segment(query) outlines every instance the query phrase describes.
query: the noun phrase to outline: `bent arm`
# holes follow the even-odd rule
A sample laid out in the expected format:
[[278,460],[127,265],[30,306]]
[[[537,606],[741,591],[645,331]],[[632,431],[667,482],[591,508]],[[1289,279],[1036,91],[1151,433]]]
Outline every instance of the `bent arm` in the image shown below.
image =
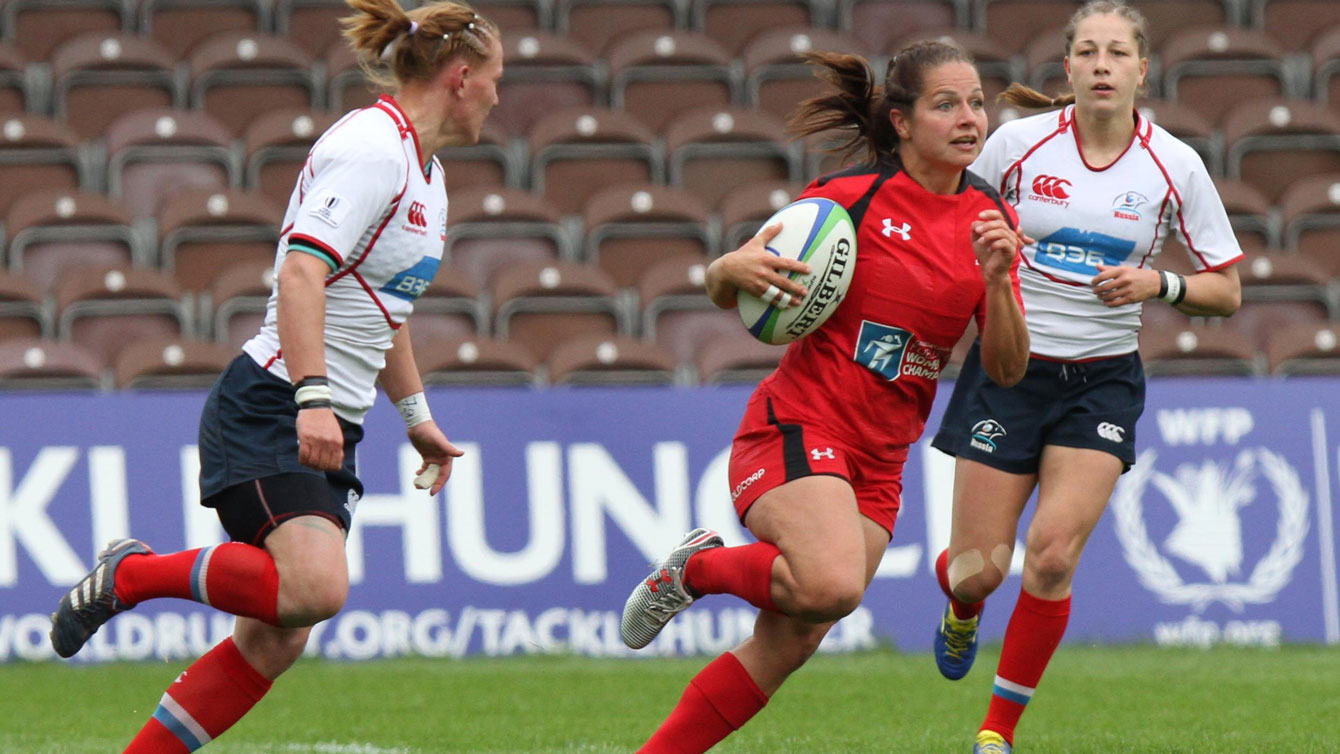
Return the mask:
[[1236,265],[1219,270],[1202,272],[1186,278],[1186,297],[1175,308],[1185,314],[1193,316],[1230,316],[1238,310],[1241,304],[1241,284]]
[[1019,382],[1025,374],[1029,360],[1030,340],[1024,316],[1009,278],[987,284],[985,322],[981,338],[981,357],[983,368],[991,379],[1001,386],[1009,387]]

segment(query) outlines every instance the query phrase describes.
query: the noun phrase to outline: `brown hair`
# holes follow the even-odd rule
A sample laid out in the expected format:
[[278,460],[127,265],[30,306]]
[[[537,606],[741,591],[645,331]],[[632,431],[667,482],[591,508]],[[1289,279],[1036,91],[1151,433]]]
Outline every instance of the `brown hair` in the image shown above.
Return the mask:
[[409,11],[403,10],[396,0],[345,0],[356,13],[341,20],[343,35],[357,53],[360,66],[372,83],[386,91],[395,92],[407,82],[430,80],[446,62],[460,56],[473,63],[481,63],[489,57],[491,40],[499,39],[499,29],[493,22],[479,15],[467,4],[448,0],[430,3]]
[[890,119],[891,110],[897,109],[910,118],[915,101],[922,95],[926,71],[945,63],[956,62],[974,63],[971,56],[958,46],[939,41],[922,41],[907,46],[891,59],[886,70],[884,87],[876,85],[868,60],[858,55],[829,52],[813,52],[801,56],[816,69],[816,75],[828,82],[836,91],[802,102],[789,119],[788,128],[798,136],[807,136],[834,129],[849,131],[844,141],[828,150],[841,154],[844,160],[863,152],[870,162],[878,162],[891,157],[897,150],[899,139]]
[[[1090,16],[1111,14],[1119,16],[1131,24],[1140,59],[1148,57],[1147,21],[1139,11],[1121,0],[1092,0],[1073,13],[1065,29],[1065,56],[1070,57],[1078,24]],[[1067,106],[1076,100],[1073,92],[1051,97],[1018,82],[1012,84],[996,98],[1017,106],[1035,109]]]

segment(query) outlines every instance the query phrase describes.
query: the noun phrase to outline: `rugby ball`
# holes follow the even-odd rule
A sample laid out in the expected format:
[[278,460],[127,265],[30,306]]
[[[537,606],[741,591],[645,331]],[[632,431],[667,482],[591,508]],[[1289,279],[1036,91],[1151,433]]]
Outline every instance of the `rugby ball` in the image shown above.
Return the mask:
[[806,287],[808,294],[799,306],[784,306],[776,297],[770,302],[742,290],[737,293],[738,311],[745,326],[754,337],[768,344],[785,344],[808,335],[822,325],[838,307],[845,296],[851,281],[856,261],[855,231],[850,217],[844,207],[827,198],[805,198],[781,208],[764,223],[764,228],[781,221],[783,228],[768,244],[767,249],[770,253],[806,262],[812,270],[809,274],[789,273],[789,277]]

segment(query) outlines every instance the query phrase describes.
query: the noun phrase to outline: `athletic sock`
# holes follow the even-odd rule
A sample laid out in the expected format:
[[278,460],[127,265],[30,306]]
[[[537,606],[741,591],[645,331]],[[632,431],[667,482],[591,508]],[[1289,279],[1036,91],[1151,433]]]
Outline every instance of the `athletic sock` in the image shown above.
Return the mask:
[[710,663],[692,679],[674,710],[645,745],[639,750],[639,754],[702,754],[742,726],[767,704],[768,698],[761,690],[738,659],[731,652],[726,652]]
[[1070,612],[1070,597],[1059,600],[1042,600],[1022,590],[1008,625],[988,712],[980,730],[993,730],[1013,745],[1014,730],[1064,633]]
[[949,584],[947,569],[947,549],[940,553],[936,562],[936,571],[937,579],[942,590],[948,598],[955,616],[960,620],[967,620],[980,615],[984,606],[984,600],[973,603],[963,602],[955,597]]
[[257,619],[277,626],[278,576],[272,557],[265,550],[251,545],[230,542],[210,547],[164,555],[132,555],[123,559],[115,570],[115,592],[118,600],[130,606],[148,599],[171,597],[195,601],[235,615]]
[[685,564],[684,583],[694,595],[717,594],[733,594],[761,609],[778,612],[771,593],[773,561],[782,553],[771,543],[760,542],[742,546],[710,548],[693,554]]
[[260,674],[247,662],[235,645],[232,638],[228,638],[195,662],[167,689],[153,715],[123,754],[184,754],[194,751],[220,735],[245,715],[265,694],[271,686],[271,681]]

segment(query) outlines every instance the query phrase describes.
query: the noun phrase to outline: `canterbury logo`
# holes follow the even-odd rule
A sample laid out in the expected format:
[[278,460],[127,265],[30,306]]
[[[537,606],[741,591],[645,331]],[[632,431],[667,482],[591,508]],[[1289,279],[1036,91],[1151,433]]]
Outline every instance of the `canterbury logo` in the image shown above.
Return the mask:
[[421,227],[427,227],[427,220],[425,214],[425,205],[420,202],[412,202],[408,210],[407,217],[410,224]]
[[1123,441],[1124,428],[1107,422],[1098,423],[1096,430],[1098,435],[1104,439],[1112,442],[1119,443]]
[[1039,175],[1033,180],[1032,187],[1035,194],[1061,200],[1071,198],[1066,189],[1072,186],[1070,181],[1053,176]]

